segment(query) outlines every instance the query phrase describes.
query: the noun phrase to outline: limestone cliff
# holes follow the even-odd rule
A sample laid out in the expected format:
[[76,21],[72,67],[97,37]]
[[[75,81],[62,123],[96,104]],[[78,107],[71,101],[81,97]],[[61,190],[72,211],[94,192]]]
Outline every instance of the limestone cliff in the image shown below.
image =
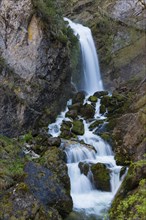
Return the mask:
[[55,117],[64,106],[71,93],[71,86],[70,82],[72,69],[71,68],[71,37],[73,40],[73,34],[65,26],[59,10],[58,3],[54,1],[49,1],[46,3],[35,0],[23,0],[19,1],[9,0],[1,0],[0,3],[0,133],[10,136],[15,136],[31,128],[41,125],[46,125],[55,118]]

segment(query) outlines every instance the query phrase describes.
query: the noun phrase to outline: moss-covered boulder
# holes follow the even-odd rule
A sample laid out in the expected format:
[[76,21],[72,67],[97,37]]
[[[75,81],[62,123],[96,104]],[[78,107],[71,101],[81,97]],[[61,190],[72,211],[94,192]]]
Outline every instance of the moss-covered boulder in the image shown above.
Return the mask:
[[65,116],[74,120],[75,119],[77,118],[78,114],[77,110],[69,110],[66,114]]
[[111,97],[106,95],[105,97],[104,95],[101,99],[101,102],[100,103],[106,107],[108,107],[110,105]]
[[106,111],[106,107],[104,105],[100,105],[100,114],[104,114]]
[[93,174],[94,182],[95,185],[98,190],[105,191],[111,191],[110,180],[110,170],[107,169],[105,165],[101,163],[99,163],[91,165],[91,170]]
[[81,107],[82,109],[83,105],[82,103],[75,103],[75,104],[68,106],[69,110],[76,110],[79,114]]
[[60,137],[65,139],[69,139],[73,137],[74,137],[74,135],[71,131],[72,126],[73,126],[71,121],[63,121],[63,122],[60,129],[61,131]]
[[44,155],[39,159],[39,163],[47,168],[57,175],[58,181],[60,181],[64,186],[68,193],[70,192],[70,181],[67,172],[67,167],[65,163],[66,159],[66,156],[64,152],[58,148],[56,147],[52,147],[47,151],[46,151]]
[[84,133],[84,127],[83,120],[74,120],[73,122],[73,126],[71,130],[74,134],[79,135],[83,135]]
[[[101,106],[105,106],[108,110],[108,115],[112,117],[113,116],[119,115],[124,113],[124,112],[128,110],[129,107],[131,102],[130,103],[130,98],[131,94],[130,93],[128,94],[116,91],[114,91],[112,95],[113,96],[107,96],[107,95],[102,97],[101,100]],[[127,95],[127,99],[126,97]]]
[[63,131],[64,130],[68,130],[69,131],[70,130],[72,126],[72,122],[70,121],[63,121],[61,125],[61,126],[60,130]]
[[146,215],[146,208],[145,210],[146,204],[146,199],[145,201],[146,195],[146,161],[140,161],[136,163],[133,163],[130,167],[128,171],[128,173],[123,182],[112,204],[109,214],[111,220],[119,219],[121,220],[125,219],[134,220],[144,220]]
[[108,95],[108,91],[98,91],[94,93],[94,97],[95,96],[98,98],[100,98],[104,96]]
[[82,116],[86,119],[89,119],[94,117],[95,112],[95,108],[91,105],[86,103],[81,109],[80,111],[81,115]]
[[79,92],[73,97],[72,102],[73,104],[78,103],[83,103],[83,102],[85,98],[85,92],[81,91]]
[[93,96],[95,95],[91,96],[87,99],[91,102],[96,103],[98,100],[97,96]]

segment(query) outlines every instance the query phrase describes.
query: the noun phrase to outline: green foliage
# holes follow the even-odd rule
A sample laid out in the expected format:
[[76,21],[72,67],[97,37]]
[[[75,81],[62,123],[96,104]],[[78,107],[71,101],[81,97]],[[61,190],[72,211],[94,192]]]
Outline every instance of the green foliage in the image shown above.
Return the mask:
[[52,22],[57,21],[58,23],[61,14],[61,10],[59,6],[59,2],[58,1],[50,0],[32,0],[33,3],[36,8],[37,12],[46,20]]
[[128,173],[124,180],[120,189],[113,202],[112,207],[109,212],[110,216],[110,220],[116,220],[114,219],[123,220],[123,219],[130,220],[144,220],[146,215],[146,199],[145,201],[146,195],[146,182],[145,173],[146,161],[142,160],[131,164],[130,169],[129,167]]
[[21,148],[17,140],[10,139],[1,135],[0,136],[0,190],[6,189],[13,185],[16,181],[20,181],[24,176],[24,168],[25,160],[24,158],[20,158],[19,155],[21,152]]
[[23,140],[26,142],[28,142],[32,140],[32,135],[30,131],[29,133],[28,133],[23,136]]
[[146,179],[144,179],[140,181],[138,189],[136,192],[136,193],[131,194],[125,199],[118,202],[120,203],[118,203],[115,211],[111,210],[110,215],[110,219],[114,219],[115,217],[115,215],[118,220],[128,219],[126,220],[135,220],[139,219],[144,220],[146,215]]
[[17,178],[15,177],[19,177],[23,176],[24,173],[23,168],[24,170],[24,165],[21,160],[17,158],[14,162],[13,160],[11,164],[8,164],[7,171],[7,173],[11,175],[11,176]]

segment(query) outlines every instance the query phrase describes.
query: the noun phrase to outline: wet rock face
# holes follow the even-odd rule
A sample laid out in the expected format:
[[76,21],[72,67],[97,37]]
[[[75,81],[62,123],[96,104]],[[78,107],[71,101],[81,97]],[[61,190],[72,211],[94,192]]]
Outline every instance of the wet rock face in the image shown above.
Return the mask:
[[0,39],[0,100],[0,133],[10,136],[15,136],[26,131],[31,127],[46,126],[49,122],[54,120],[56,116],[64,106],[71,93],[71,87],[70,83],[71,73],[69,54],[69,49],[67,45],[68,39],[65,35],[66,42],[63,37],[52,33],[52,27],[54,24],[45,21],[40,15],[40,18],[37,14],[31,0],[15,1],[2,0],[0,3],[0,28],[1,32]]
[[146,2],[143,0],[118,0],[104,1],[100,0],[94,1],[88,1],[76,0],[70,2],[70,5],[66,5],[67,10],[65,11],[66,15],[77,22],[83,23],[85,25],[91,28],[98,51],[101,70],[104,87],[110,90],[119,86],[124,81],[129,81],[133,76],[133,80],[141,80],[145,75],[145,62],[146,58],[145,53],[145,24]]

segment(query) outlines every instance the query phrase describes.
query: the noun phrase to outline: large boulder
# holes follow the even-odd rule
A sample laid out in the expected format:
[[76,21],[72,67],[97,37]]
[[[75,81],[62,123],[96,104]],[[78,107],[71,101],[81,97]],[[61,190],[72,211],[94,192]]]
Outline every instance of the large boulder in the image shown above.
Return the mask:
[[91,102],[95,103],[99,100],[98,99],[94,94],[93,96],[91,96],[87,99]]
[[74,135],[71,131],[72,126],[73,126],[71,121],[63,121],[60,129],[61,131],[60,137],[62,138],[69,139],[72,137],[74,137]]
[[0,198],[0,219],[6,220],[11,219],[19,220],[22,219],[26,220],[27,219],[43,220],[47,219],[56,220],[62,220],[62,218],[59,214],[57,210],[53,208],[49,208],[47,209],[43,207],[43,206],[37,199],[30,191],[29,187],[26,183],[22,182],[20,182],[9,190],[7,193]]
[[73,126],[71,130],[71,131],[77,135],[83,135],[84,133],[84,125],[82,120],[74,120],[73,122]]
[[[72,208],[72,200],[69,194],[69,188],[67,191],[64,186],[64,185],[56,174],[55,176],[54,173],[49,169],[48,168],[32,162],[29,162],[25,167],[25,171],[27,175],[25,182],[28,186],[30,190],[30,191],[44,207],[53,207],[58,210],[61,216],[65,217],[71,212]],[[64,176],[62,168],[62,166],[59,171],[61,172],[60,175]],[[67,175],[67,168],[65,173],[66,177],[68,177],[68,184],[69,182],[69,177]],[[54,161],[53,159],[50,163],[51,163],[55,162]],[[54,167],[51,169],[55,169]]]
[[75,119],[77,118],[78,114],[77,110],[69,110],[66,114],[65,116],[74,120]]
[[94,182],[95,185],[98,190],[105,191],[111,191],[110,180],[110,170],[107,169],[105,165],[101,163],[99,163],[91,165],[91,170],[93,174]]
[[85,119],[89,119],[94,117],[95,112],[95,108],[91,105],[86,103],[81,109],[80,111],[81,117],[82,115]]
[[72,102],[73,104],[78,103],[82,103],[82,105],[85,98],[85,92],[81,91],[79,92],[73,97]]

